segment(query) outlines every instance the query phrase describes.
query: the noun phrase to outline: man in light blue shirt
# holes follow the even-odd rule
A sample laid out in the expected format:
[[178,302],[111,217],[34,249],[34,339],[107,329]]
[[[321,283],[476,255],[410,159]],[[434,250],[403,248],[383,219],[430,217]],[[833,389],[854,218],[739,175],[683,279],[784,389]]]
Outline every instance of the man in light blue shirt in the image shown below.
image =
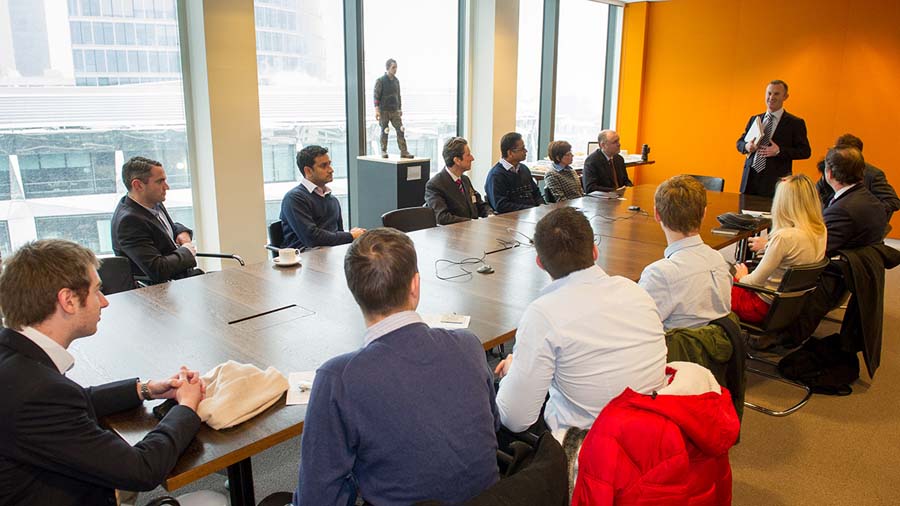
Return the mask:
[[608,402],[628,388],[648,395],[665,384],[666,347],[663,328],[653,300],[630,279],[606,274],[595,262],[599,252],[593,241],[593,231],[586,217],[571,206],[551,211],[537,224],[534,239],[538,266],[547,272],[554,280],[526,310],[517,330],[514,352],[499,364],[495,372],[503,378],[497,396],[501,423],[512,432],[524,431],[537,422],[548,391],[549,395],[544,412],[545,425],[557,436],[572,427],[588,429]]
[[655,301],[665,329],[701,327],[729,314],[731,310],[731,280],[730,267],[721,254],[704,243],[698,233],[707,206],[706,189],[692,176],[681,175],[670,178],[658,186],[655,195],[655,218],[660,224],[666,236],[668,245],[664,253],[665,257],[647,266],[642,273],[639,283]]

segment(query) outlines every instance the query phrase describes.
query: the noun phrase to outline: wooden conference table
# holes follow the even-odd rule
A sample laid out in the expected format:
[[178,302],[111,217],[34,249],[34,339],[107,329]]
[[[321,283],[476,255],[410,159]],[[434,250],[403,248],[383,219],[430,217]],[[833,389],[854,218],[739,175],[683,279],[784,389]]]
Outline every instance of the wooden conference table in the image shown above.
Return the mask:
[[[331,357],[360,348],[365,328],[363,318],[346,286],[343,271],[344,246],[309,251],[302,254],[302,267],[277,268],[271,261],[112,295],[96,335],[76,341],[71,348],[77,363],[68,376],[86,386],[139,375],[143,378],[162,378],[172,374],[183,364],[203,372],[227,360],[275,367],[283,373],[314,370]],[[666,239],[652,216],[653,185],[628,188],[622,201],[590,197],[454,225],[413,232],[422,284],[419,312],[425,314],[457,313],[471,315],[470,327],[488,349],[511,339],[524,309],[549,282],[549,277],[535,265],[535,252],[528,243],[538,220],[556,207],[573,206],[587,214],[600,242],[598,264],[610,274],[638,279],[644,266],[662,257]],[[171,491],[223,468],[228,468],[233,506],[254,504],[250,456],[302,433],[306,406],[286,406],[282,401],[258,416],[234,428],[216,432],[204,425],[163,485]],[[768,209],[770,200],[710,191],[708,211],[701,228],[702,238],[714,248],[722,248],[750,234],[727,236],[711,234],[717,214],[742,209]],[[133,445],[157,424],[148,407],[108,417],[103,421]],[[478,263],[463,266],[451,265],[439,260],[461,261],[467,258],[483,260],[494,268],[494,274],[475,274]],[[647,212],[627,211],[628,205],[638,205]]]

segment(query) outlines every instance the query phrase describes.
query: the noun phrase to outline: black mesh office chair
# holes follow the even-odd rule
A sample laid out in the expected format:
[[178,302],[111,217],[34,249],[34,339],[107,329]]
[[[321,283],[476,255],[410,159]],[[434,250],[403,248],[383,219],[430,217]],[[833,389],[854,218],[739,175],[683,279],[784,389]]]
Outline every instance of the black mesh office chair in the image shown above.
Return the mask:
[[[773,297],[769,310],[759,326],[741,321],[741,327],[751,335],[773,334],[788,327],[799,316],[809,297],[816,288],[819,278],[829,262],[827,258],[815,263],[794,266],[787,269],[777,290],[769,290],[762,287],[735,282],[735,285],[755,292],[769,295]],[[746,401],[744,406],[772,416],[786,416],[800,409],[810,399],[812,392],[808,386],[788,380],[776,374],[748,366],[747,371],[771,379],[782,382],[805,391],[804,397],[796,404],[784,410],[775,410]],[[774,367],[778,363],[748,353],[747,360],[764,363]]]
[[556,199],[553,194],[548,187],[545,186],[543,191],[543,195],[544,199],[547,203],[555,203]]
[[409,207],[390,211],[382,215],[382,224],[386,227],[391,227],[404,232],[410,232],[423,229],[437,227],[436,216],[434,210],[429,207]]
[[720,192],[724,191],[724,185],[725,181],[724,178],[708,176],[698,175],[688,175],[701,183],[707,190],[712,191]]
[[269,243],[265,246],[272,254],[273,259],[278,256],[278,250],[283,247],[284,242],[282,222],[281,220],[277,220],[268,225]]

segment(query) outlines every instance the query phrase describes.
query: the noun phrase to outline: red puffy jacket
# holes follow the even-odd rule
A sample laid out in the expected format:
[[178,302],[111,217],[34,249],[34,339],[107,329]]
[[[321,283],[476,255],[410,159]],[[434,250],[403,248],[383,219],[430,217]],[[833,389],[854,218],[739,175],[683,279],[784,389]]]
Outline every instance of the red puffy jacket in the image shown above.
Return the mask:
[[628,389],[609,403],[599,415],[586,437],[579,456],[579,467],[571,506],[618,505],[689,505],[694,506],[731,505],[732,480],[728,451],[735,442],[739,432],[739,423],[728,390],[718,385],[709,371],[697,364],[673,362],[666,368],[670,383],[655,395],[643,395]]

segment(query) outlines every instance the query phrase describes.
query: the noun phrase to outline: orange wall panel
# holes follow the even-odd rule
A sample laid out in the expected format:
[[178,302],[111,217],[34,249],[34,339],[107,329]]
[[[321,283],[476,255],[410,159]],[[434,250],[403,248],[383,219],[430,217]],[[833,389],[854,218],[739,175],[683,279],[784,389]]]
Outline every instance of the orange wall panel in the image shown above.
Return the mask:
[[[808,160],[794,162],[794,170],[818,178],[815,165],[838,135],[849,131],[864,139],[864,155],[869,162],[885,170],[889,181],[900,189],[900,151],[897,140],[900,109],[900,2],[889,0],[797,0],[775,3],[758,0],[676,0],[646,4],[645,24],[640,31],[644,47],[640,55],[623,42],[623,68],[642,68],[640,82],[623,73],[622,97],[640,96],[637,114],[629,103],[619,100],[619,119],[638,139],[622,139],[631,145],[650,144],[655,165],[641,169],[641,182],[657,183],[672,175],[686,173],[724,176],[727,191],[739,191],[743,160],[734,145],[750,115],[763,112],[765,86],[771,79],[783,79],[791,86],[785,108],[806,120],[813,156]],[[626,42],[638,23],[629,18],[631,5],[625,12],[624,35]],[[893,220],[894,236],[900,237],[900,215]],[[623,119],[622,114],[638,115]]]

